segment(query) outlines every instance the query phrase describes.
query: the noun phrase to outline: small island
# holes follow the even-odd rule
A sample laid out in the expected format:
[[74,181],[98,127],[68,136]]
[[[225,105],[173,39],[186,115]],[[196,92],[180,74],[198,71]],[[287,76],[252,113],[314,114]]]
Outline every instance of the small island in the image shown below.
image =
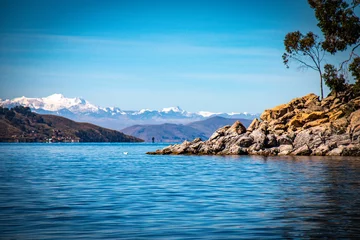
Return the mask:
[[161,150],[154,152],[148,152],[148,154],[182,154],[205,155],[270,155],[274,156],[279,155],[305,155],[328,156],[360,156],[360,97],[353,90],[354,86],[349,85],[347,89],[341,92],[333,92],[327,97],[322,100],[315,94],[309,94],[303,97],[294,99],[289,102],[265,111],[261,114],[260,119],[254,119],[247,129],[238,121],[231,126],[225,126],[215,131],[209,139],[204,142],[199,137],[191,142],[185,141],[181,144],[171,145]]

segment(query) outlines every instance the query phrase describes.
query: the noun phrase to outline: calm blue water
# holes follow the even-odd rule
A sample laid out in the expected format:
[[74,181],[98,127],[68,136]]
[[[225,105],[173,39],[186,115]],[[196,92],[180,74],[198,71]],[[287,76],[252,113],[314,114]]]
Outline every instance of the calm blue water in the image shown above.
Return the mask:
[[272,239],[341,238],[360,238],[360,158],[312,158],[308,157],[296,158],[287,157],[277,158],[252,157],[176,156],[147,156],[145,152],[164,147],[164,145],[148,144],[0,144],[0,239],[221,239]]

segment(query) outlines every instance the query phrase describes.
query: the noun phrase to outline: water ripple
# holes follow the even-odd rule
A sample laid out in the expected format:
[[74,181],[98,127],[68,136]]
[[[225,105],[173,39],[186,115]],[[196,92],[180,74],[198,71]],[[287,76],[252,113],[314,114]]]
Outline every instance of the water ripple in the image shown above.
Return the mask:
[[0,239],[7,239],[209,239],[278,239],[347,238],[352,239],[360,237],[358,225],[360,221],[360,158],[353,158],[283,157],[279,158],[252,157],[248,156],[232,157],[208,156],[148,156],[143,153],[164,147],[156,144],[0,144]]

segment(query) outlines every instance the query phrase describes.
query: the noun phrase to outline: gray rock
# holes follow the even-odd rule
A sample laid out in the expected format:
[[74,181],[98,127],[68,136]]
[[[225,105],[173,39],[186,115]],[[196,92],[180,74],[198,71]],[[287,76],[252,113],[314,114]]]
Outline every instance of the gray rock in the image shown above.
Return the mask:
[[360,139],[360,109],[351,114],[349,118],[350,123],[347,129],[347,131],[351,137],[352,140],[355,141]]
[[250,135],[250,137],[252,137],[254,141],[254,143],[257,143],[263,145],[265,141],[266,137],[265,133],[260,129],[257,129],[253,131]]
[[278,155],[287,155],[291,152],[293,151],[293,146],[291,145],[280,145],[278,149],[279,153],[278,151]]
[[225,147],[225,139],[223,136],[221,137],[215,142],[214,143],[212,147],[212,149],[216,152],[222,151]]
[[326,145],[327,145],[331,148],[336,148],[337,146],[344,145],[349,145],[351,142],[350,135],[346,134],[343,134],[339,135],[333,135],[327,138],[326,141]]
[[228,130],[227,128],[225,135],[230,135],[234,134],[235,135],[239,135],[246,132],[246,129],[240,121],[236,121]]
[[238,142],[238,145],[241,147],[248,147],[252,145],[254,141],[253,138],[252,138],[248,136],[244,136],[240,138]]
[[342,154],[344,156],[360,156],[360,144],[354,145],[356,144],[352,144],[347,146],[346,146],[343,151]]
[[325,143],[323,138],[321,136],[317,135],[311,135],[309,140],[308,141],[307,145],[308,145],[310,149],[315,149],[319,147],[320,145]]
[[344,148],[344,146],[340,146],[338,147],[333,149],[326,154],[328,156],[341,156],[343,152]]
[[263,145],[259,143],[256,143],[252,145],[248,148],[248,152],[251,154],[257,154],[255,153],[259,151],[262,150],[263,146]]
[[209,139],[209,141],[213,141],[220,137],[225,135],[225,132],[232,126],[228,125],[226,126],[225,126],[217,130],[213,133]]
[[208,143],[204,143],[203,146],[202,144],[198,150],[198,153],[200,154],[211,155],[209,154],[214,154],[214,152],[211,147],[210,147]]
[[276,136],[273,134],[269,134],[266,136],[265,143],[265,147],[269,148],[276,147],[278,146],[278,142]]
[[311,149],[307,146],[309,145],[305,144],[304,145],[296,149],[292,152],[291,151],[291,155],[310,155],[311,153]]
[[277,140],[279,145],[292,145],[293,143],[292,139],[287,135],[281,135],[283,136],[279,136]]
[[309,129],[305,130],[304,130],[298,133],[295,138],[293,144],[295,148],[295,149],[299,148],[308,143],[311,137],[311,130]]
[[247,149],[236,145],[232,145],[230,148],[226,149],[225,149],[222,151],[217,154],[219,155],[247,155],[248,153]]
[[260,123],[258,119],[256,117],[251,123],[247,129],[248,132],[251,132],[259,127]]
[[320,146],[312,150],[312,155],[319,156],[324,156],[330,151],[330,147],[329,146],[325,144],[321,144]]

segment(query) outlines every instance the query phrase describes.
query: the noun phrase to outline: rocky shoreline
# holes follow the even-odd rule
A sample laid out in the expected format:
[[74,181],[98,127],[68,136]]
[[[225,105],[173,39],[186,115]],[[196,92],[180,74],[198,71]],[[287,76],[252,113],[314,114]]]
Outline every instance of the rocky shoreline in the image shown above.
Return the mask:
[[225,126],[215,131],[209,139],[205,141],[197,138],[191,142],[185,141],[180,144],[171,145],[155,152],[149,152],[146,154],[157,154],[161,155],[172,154],[209,155],[267,155],[265,156],[298,155],[335,156],[360,156],[360,97],[353,97],[351,91],[336,94],[332,93],[326,98],[320,101],[318,96],[314,94],[309,94],[303,97],[294,99],[287,104],[283,104],[263,112],[259,119],[254,119],[247,129],[238,121],[231,126]]

